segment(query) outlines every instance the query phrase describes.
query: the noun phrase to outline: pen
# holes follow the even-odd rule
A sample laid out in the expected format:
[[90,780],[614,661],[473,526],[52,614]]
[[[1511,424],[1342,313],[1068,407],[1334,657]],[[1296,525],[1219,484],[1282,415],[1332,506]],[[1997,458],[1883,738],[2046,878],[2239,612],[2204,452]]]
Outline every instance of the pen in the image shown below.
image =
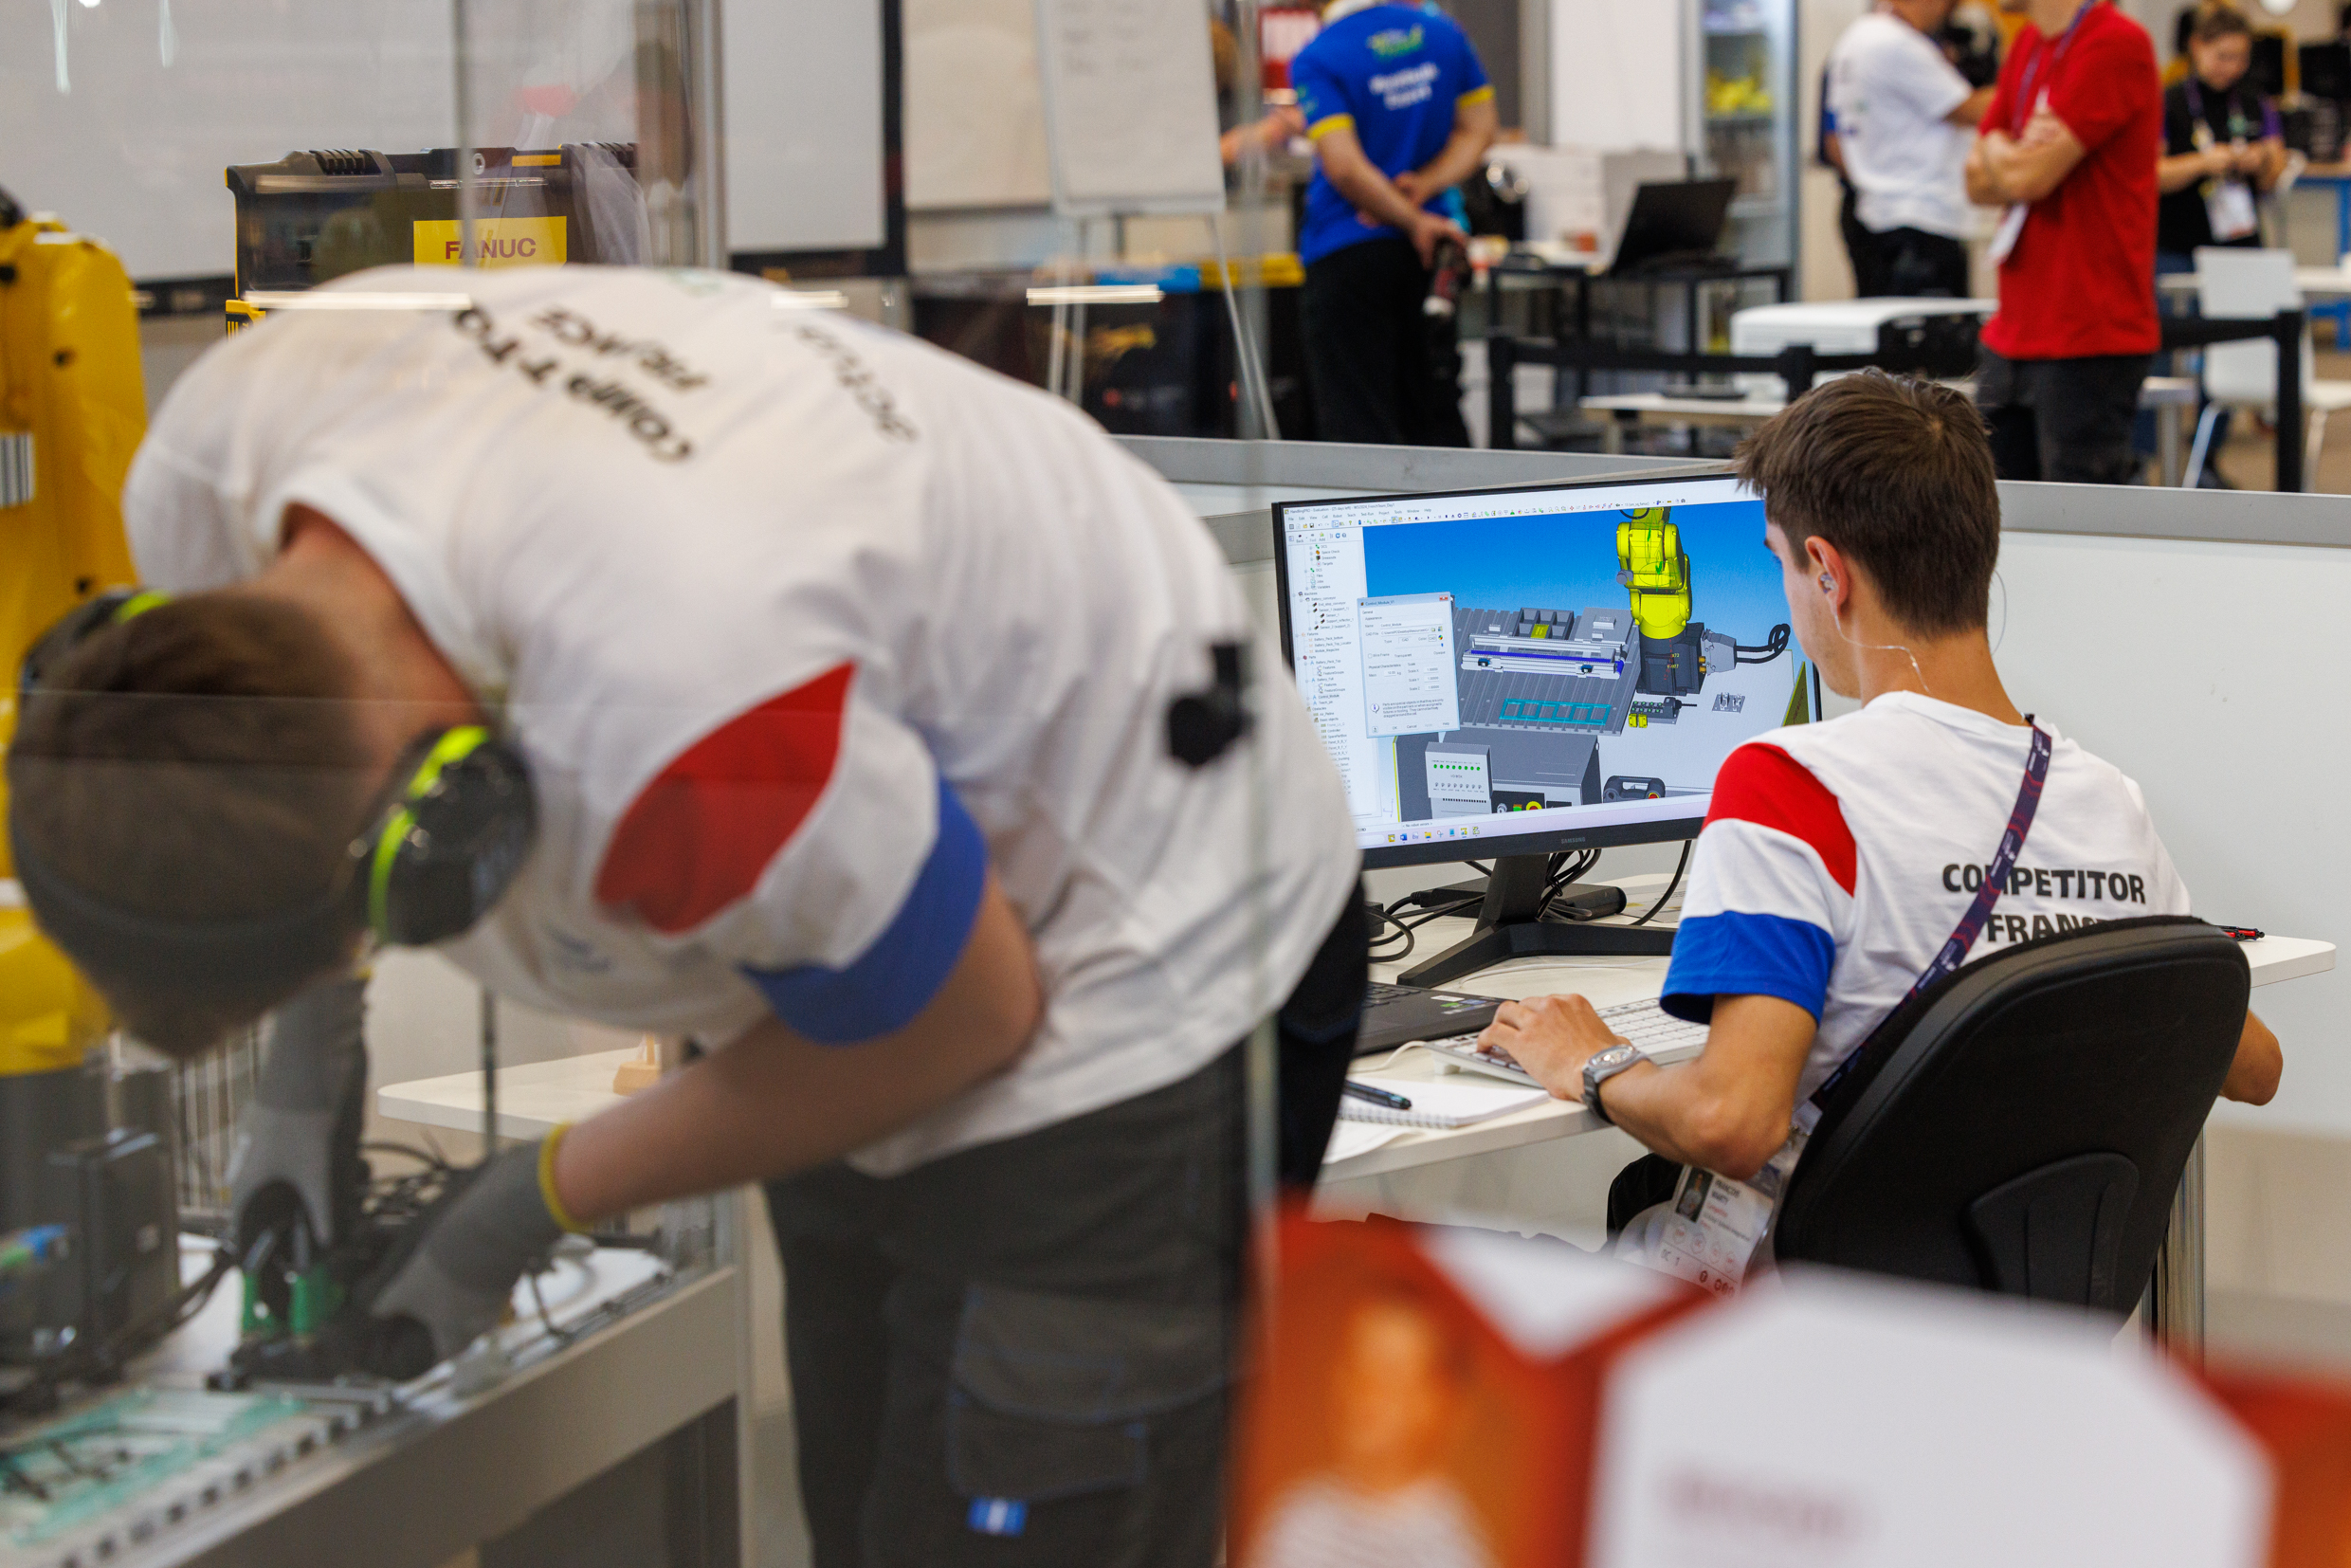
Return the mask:
[[2265,933],[2255,928],[2219,925],[2215,927],[2223,934],[2239,941],[2256,940],[2264,939]]
[[1394,1110],[1411,1110],[1412,1103],[1410,1098],[1349,1079],[1343,1083],[1343,1091],[1361,1099]]

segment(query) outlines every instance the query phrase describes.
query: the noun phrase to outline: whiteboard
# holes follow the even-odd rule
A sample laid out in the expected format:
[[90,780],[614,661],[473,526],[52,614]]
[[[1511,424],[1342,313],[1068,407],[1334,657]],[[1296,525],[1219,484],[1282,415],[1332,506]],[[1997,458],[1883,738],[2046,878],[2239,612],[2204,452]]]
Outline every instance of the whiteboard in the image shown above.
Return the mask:
[[783,5],[767,0],[726,6],[722,23],[726,207],[730,251],[874,249],[885,244],[883,23],[881,0],[823,0],[822,4]]
[[1210,32],[1205,8],[1191,0],[1036,0],[1037,26],[1055,209],[1065,216],[1221,212],[1225,200]]
[[[452,9],[445,0],[19,0],[0,7],[0,189],[108,243],[137,280],[228,275],[234,268],[234,206],[223,170],[319,147],[413,152],[457,144]],[[752,1],[729,8],[723,23],[730,239],[733,249],[872,248],[885,243],[881,0],[826,0],[821,6]],[[478,143],[495,145],[635,138],[637,16],[629,0],[475,0],[470,9]]]
[[454,140],[454,55],[448,0],[139,0],[36,4],[0,5],[0,183],[29,209],[50,210],[114,247],[134,279],[223,276],[234,271],[234,203],[223,181],[228,164],[272,161],[296,149],[344,147],[418,151]]
[[903,0],[904,71],[903,116],[906,205],[911,210],[1044,207],[1052,196],[1033,0]]
[[1686,75],[1683,6],[1665,0],[1555,0],[1550,16],[1550,137],[1553,144],[1609,150],[1640,149],[1686,150],[1681,84]]

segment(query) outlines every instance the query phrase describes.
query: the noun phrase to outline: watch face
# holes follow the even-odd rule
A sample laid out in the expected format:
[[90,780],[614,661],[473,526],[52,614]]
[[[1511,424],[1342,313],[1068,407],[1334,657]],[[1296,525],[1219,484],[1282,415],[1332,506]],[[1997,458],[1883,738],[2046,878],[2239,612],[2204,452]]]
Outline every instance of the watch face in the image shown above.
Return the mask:
[[1627,1044],[1613,1047],[1598,1053],[1591,1059],[1594,1064],[1605,1067],[1613,1067],[1631,1061],[1637,1053],[1634,1047]]

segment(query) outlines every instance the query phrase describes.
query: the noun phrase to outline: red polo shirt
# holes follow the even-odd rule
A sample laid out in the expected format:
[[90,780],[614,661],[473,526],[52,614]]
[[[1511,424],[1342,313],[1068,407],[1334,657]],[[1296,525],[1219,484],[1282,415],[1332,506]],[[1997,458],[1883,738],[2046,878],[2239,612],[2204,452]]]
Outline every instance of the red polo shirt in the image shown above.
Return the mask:
[[2028,25],[2010,49],[1982,127],[2018,137],[2045,94],[2051,111],[2087,148],[2087,155],[2052,193],[2032,206],[2018,240],[1999,269],[1999,311],[1983,329],[1982,341],[2007,359],[2042,359],[2151,354],[2160,343],[2153,283],[2163,101],[2154,49],[2146,30],[2105,0],[2092,0],[2069,33],[2049,39]]

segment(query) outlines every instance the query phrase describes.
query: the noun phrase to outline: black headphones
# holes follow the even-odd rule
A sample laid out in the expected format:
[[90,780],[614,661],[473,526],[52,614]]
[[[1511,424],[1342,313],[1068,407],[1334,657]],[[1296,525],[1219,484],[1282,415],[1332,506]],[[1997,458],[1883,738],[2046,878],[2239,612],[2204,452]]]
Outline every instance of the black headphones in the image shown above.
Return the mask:
[[[404,749],[369,825],[350,845],[346,868],[327,894],[296,910],[230,920],[185,921],[120,909],[71,884],[14,842],[17,873],[39,925],[74,957],[105,974],[130,974],[196,989],[304,979],[345,959],[351,924],[362,924],[381,945],[428,945],[462,935],[489,912],[519,872],[535,836],[538,811],[527,765],[518,750],[482,725],[429,730]],[[75,609],[36,643],[20,667],[19,712],[63,658],[90,636],[168,602],[153,591],[117,590]]]

